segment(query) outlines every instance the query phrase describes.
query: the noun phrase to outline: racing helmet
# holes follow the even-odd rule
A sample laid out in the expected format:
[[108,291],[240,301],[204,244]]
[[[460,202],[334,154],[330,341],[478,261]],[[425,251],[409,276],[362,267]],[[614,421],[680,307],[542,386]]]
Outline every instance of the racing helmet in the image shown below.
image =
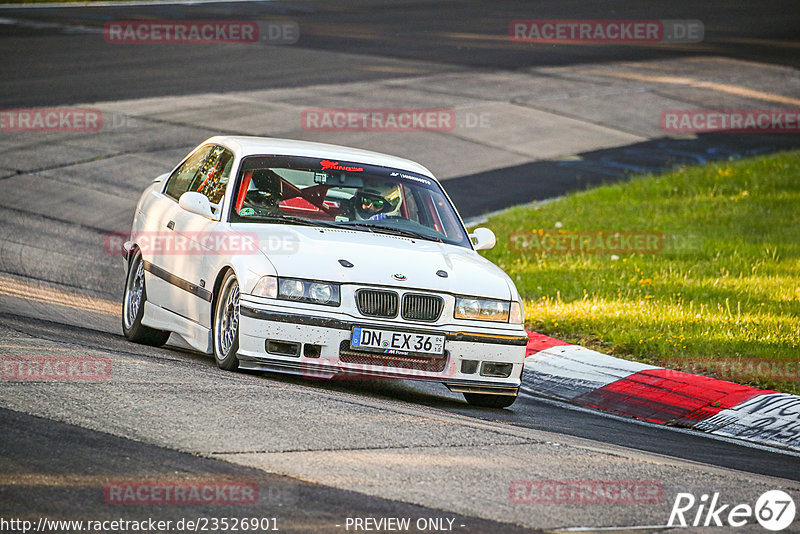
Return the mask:
[[354,205],[355,213],[358,219],[367,220],[373,218],[384,218],[388,216],[398,216],[402,202],[402,189],[400,185],[396,183],[385,183],[375,185],[371,184],[358,192],[354,197]]

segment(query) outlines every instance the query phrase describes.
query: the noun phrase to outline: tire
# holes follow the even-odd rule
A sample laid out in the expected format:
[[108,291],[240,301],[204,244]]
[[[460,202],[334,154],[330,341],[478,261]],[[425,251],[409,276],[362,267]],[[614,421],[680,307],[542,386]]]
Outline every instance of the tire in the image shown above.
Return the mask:
[[228,271],[221,284],[215,303],[213,321],[213,349],[216,362],[220,369],[231,371],[238,369],[239,363],[237,356],[239,345],[239,285],[233,271]]
[[158,347],[164,345],[170,337],[170,332],[151,328],[141,324],[146,300],[146,292],[143,261],[139,252],[137,251],[130,263],[126,279],[123,297],[122,322],[123,334],[130,341],[141,344]]
[[467,403],[473,406],[491,408],[506,408],[512,405],[515,401],[517,397],[516,395],[497,395],[489,394],[467,393],[463,393]]

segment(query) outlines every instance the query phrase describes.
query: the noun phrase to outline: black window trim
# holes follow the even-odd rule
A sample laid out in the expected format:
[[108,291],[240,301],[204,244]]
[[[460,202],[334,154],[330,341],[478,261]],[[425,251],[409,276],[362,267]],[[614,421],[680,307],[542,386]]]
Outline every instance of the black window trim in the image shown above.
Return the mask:
[[[448,243],[448,244],[465,248],[475,251],[469,232],[464,223],[457,208],[445,190],[443,185],[436,179],[422,173],[399,168],[373,164],[366,164],[362,162],[340,160],[342,165],[360,165],[393,172],[400,172],[428,180],[431,184],[424,184],[429,188],[442,194],[448,202],[456,216],[456,222],[464,234],[466,244]],[[231,195],[231,201],[227,207],[224,220],[230,223],[232,222],[233,205],[235,204],[235,196],[238,192],[244,174],[243,170],[248,159],[275,158],[322,159],[326,157],[289,154],[260,153],[242,155],[239,159],[235,179],[231,178],[227,187],[233,187]],[[403,181],[408,180],[402,177]]]
[[163,183],[164,184],[161,190],[163,196],[177,204],[179,200],[166,193],[166,189],[173,176],[182,165],[196,153],[208,147],[212,148],[204,159],[203,166],[214,148],[221,148],[232,154],[232,160],[231,175],[226,186],[226,191],[219,206],[220,208],[214,219],[219,222],[229,221],[229,217],[223,219],[223,211],[228,212],[230,209],[230,205],[226,211],[225,201],[228,196],[228,190],[234,182],[239,172],[237,163],[237,159],[240,159],[235,150],[229,147],[219,143],[205,143],[200,145],[193,150],[177,165],[173,169]]
[[[164,184],[161,191],[163,195],[177,203],[179,199],[177,199],[166,193],[166,190],[168,186],[170,181],[173,177],[179,168],[181,168],[193,155],[207,147],[211,147],[215,146],[214,143],[206,143],[208,144],[203,144],[197,147],[193,150],[185,157],[181,161],[178,165],[176,165],[170,173],[166,180],[164,180]],[[202,162],[205,163],[205,158]]]

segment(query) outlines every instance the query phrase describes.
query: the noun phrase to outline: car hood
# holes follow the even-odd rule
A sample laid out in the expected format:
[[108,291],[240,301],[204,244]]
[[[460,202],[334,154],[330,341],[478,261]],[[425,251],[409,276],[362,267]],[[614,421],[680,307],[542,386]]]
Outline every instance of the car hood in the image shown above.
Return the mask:
[[[234,229],[256,235],[259,243],[259,249],[265,254],[280,276],[348,283],[371,284],[409,289],[420,289],[507,300],[513,298],[510,279],[501,269],[472,250],[462,247],[420,239],[354,230],[268,224],[236,224]],[[340,260],[351,263],[353,267],[345,267]],[[447,272],[447,278],[440,276],[439,271]]]

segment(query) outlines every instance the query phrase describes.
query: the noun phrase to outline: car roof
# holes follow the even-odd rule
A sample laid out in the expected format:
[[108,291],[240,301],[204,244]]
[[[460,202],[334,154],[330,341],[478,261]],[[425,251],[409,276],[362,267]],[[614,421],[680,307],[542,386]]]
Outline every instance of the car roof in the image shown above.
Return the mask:
[[317,157],[327,159],[348,161],[394,168],[419,173],[434,179],[432,172],[417,162],[386,154],[349,147],[298,140],[249,136],[215,136],[204,142],[221,144],[238,152],[241,156],[260,155],[286,155],[306,157]]

